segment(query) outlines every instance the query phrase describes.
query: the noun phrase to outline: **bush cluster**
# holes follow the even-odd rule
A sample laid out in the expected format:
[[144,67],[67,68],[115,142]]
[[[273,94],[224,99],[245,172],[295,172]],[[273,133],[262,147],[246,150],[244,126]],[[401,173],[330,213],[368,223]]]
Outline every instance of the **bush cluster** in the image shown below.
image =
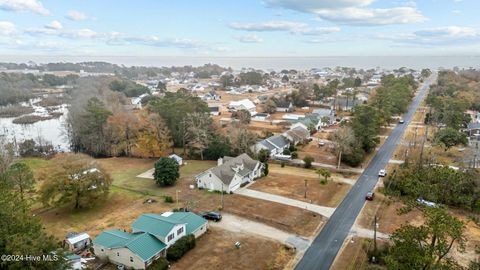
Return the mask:
[[194,248],[196,244],[194,235],[190,234],[181,238],[170,247],[167,252],[167,260],[172,261],[177,261],[185,254],[190,250]]

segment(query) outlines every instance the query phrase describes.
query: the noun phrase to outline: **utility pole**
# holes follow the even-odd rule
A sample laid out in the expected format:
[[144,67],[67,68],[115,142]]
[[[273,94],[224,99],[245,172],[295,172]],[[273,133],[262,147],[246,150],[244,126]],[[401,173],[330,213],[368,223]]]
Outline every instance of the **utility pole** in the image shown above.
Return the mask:
[[376,255],[377,247],[377,243],[376,239],[377,233],[377,225],[378,227],[377,220],[377,215],[375,215],[374,218],[374,225],[373,223],[374,231],[374,252]]
[[417,135],[417,131],[418,127],[415,127],[414,140],[414,148],[416,148],[416,143]]
[[179,207],[179,202],[178,193],[182,191],[180,190],[176,190],[176,206],[177,210],[179,208],[178,205]]
[[224,185],[222,181],[221,199],[221,207],[223,211],[224,205]]
[[307,198],[307,181],[309,180],[305,179],[304,178],[305,187],[304,198]]

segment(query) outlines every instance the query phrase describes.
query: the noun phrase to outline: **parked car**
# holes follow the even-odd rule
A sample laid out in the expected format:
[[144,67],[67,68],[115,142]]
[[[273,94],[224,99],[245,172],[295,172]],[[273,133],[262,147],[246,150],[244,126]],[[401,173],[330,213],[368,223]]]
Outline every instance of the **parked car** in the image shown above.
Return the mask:
[[384,177],[388,174],[387,173],[385,169],[381,169],[378,174],[379,177]]
[[421,197],[420,197],[416,199],[417,203],[421,204],[428,207],[432,207],[433,208],[438,207],[438,204],[435,203],[430,201],[425,200]]
[[317,144],[321,147],[322,146],[325,146],[325,142],[324,141],[321,141]]
[[202,214],[202,217],[208,220],[212,220],[216,222],[217,222],[221,221],[222,217],[223,216],[219,213],[215,212],[207,212]]
[[404,122],[404,119],[400,119],[399,122],[399,124],[404,124],[405,120]]
[[366,195],[365,199],[369,201],[373,201],[375,195],[374,192],[368,192]]

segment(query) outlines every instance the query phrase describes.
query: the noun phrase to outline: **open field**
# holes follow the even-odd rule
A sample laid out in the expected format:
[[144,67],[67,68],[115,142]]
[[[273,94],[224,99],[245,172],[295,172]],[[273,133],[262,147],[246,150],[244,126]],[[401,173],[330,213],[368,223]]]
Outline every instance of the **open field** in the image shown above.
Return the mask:
[[[165,203],[163,196],[168,195],[175,199],[177,193],[179,201],[178,207],[188,206],[192,211],[217,210],[221,203],[221,195],[217,193],[194,189],[190,189],[194,175],[216,164],[212,161],[187,161],[187,164],[181,167],[181,176],[176,185],[172,187],[159,187],[150,179],[136,178],[137,175],[153,167],[154,160],[126,158],[97,159],[102,166],[113,178],[113,183],[108,198],[103,202],[99,202],[94,208],[75,210],[71,207],[58,208],[42,211],[40,204],[35,212],[43,220],[46,230],[61,240],[70,231],[85,231],[94,236],[103,230],[112,228],[129,229],[131,222],[143,213],[159,213],[171,210],[177,207],[176,203]],[[225,195],[223,211],[232,213],[253,220],[262,222],[287,232],[307,236],[312,235],[324,222],[320,215],[293,207],[258,199],[250,198],[238,195]],[[36,174],[55,160],[25,159],[27,163],[32,166]],[[147,198],[155,199],[157,203],[143,204]]]
[[336,165],[337,161],[337,159],[333,153],[329,151],[329,147],[328,145],[320,146],[318,145],[318,141],[314,140],[313,140],[306,145],[298,147],[298,158],[302,160],[305,156],[309,156],[313,157],[315,162],[332,165]]
[[[233,233],[217,229],[210,229],[205,235],[198,239],[196,247],[185,255],[180,261],[172,265],[171,270],[206,269],[270,269],[283,269],[292,259],[295,253],[291,250],[287,250],[282,244],[259,237],[245,234]],[[238,240],[241,244],[241,248],[237,249],[233,246]]]
[[369,245],[369,240],[367,239],[356,237],[351,238],[347,239],[334,262],[330,270],[362,270],[366,269],[367,265],[367,255],[365,251],[364,247]]
[[[347,184],[334,182],[330,179],[326,185],[320,184],[319,176],[311,176],[291,174],[287,174],[274,171],[276,172],[270,172],[268,176],[258,180],[252,185],[249,188],[290,198],[329,207],[336,207],[347,193],[351,186]],[[307,196],[305,199],[305,180],[307,180]]]

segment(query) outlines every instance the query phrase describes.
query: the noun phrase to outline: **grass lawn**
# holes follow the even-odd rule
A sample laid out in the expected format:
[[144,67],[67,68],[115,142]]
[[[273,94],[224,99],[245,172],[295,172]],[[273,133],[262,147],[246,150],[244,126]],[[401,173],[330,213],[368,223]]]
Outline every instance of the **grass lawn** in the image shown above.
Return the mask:
[[193,184],[193,177],[197,174],[215,165],[216,161],[207,161],[187,160],[185,165],[180,168],[180,178],[174,187],[159,187],[153,180],[135,177],[138,175],[152,168],[156,160],[152,159],[117,158],[108,158],[106,159],[99,159],[97,160],[105,170],[107,170],[113,179],[113,186],[142,193],[146,195],[160,196],[169,195],[175,195],[175,191],[178,189],[183,190],[188,188],[190,184]]

